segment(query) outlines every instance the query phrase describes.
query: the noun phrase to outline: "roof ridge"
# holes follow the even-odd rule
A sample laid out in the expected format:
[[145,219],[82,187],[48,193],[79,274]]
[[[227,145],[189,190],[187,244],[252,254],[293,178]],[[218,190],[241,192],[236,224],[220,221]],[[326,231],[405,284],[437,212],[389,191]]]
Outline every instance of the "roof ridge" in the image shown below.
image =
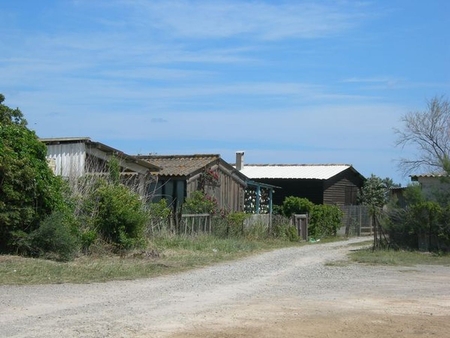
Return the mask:
[[143,155],[139,154],[138,155],[134,155],[135,157],[142,158],[185,158],[189,157],[194,158],[215,157],[221,157],[220,154],[187,154],[183,155],[177,154],[170,155],[165,154],[165,155],[160,154],[156,154],[152,155],[151,154],[147,155]]

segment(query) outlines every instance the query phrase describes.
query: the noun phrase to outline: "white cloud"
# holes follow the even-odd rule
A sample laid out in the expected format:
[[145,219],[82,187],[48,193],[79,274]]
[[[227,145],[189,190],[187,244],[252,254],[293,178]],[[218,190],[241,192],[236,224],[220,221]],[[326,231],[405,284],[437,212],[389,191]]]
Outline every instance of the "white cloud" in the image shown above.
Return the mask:
[[141,24],[151,23],[156,29],[163,31],[174,37],[205,38],[227,38],[239,36],[252,36],[259,39],[268,40],[273,40],[291,38],[314,38],[335,35],[356,26],[367,17],[359,3],[352,3],[329,1],[321,2],[301,2],[291,1],[278,3],[245,1],[134,1],[124,3],[135,9],[135,16],[140,20]]

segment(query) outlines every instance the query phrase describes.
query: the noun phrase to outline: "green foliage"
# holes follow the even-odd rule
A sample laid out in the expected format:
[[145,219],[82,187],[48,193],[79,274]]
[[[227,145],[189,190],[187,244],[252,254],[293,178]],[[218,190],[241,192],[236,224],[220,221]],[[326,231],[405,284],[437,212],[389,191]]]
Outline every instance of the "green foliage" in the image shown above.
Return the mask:
[[148,214],[138,195],[125,186],[120,184],[110,183],[104,180],[98,180],[96,186],[86,198],[83,209],[84,219],[87,223],[87,230],[83,236],[84,245],[91,243],[94,239],[93,235],[90,231],[95,230],[101,238],[107,242],[115,244],[121,249],[128,249],[140,245],[143,240],[144,228],[148,221]]
[[96,231],[92,229],[87,229],[81,233],[80,239],[81,243],[81,247],[84,253],[89,253],[90,251],[91,246],[95,243],[98,238],[98,235]]
[[[309,216],[308,235],[314,237],[318,237],[336,235],[337,230],[341,225],[343,214],[341,210],[336,206],[324,205],[316,205],[307,199],[291,196],[283,200],[282,210],[284,217],[290,217],[294,214],[302,214],[307,213]],[[291,241],[292,240],[298,240],[298,235],[295,227],[291,227],[295,230],[288,228],[286,233]],[[297,238],[297,239],[293,238],[294,230]]]
[[137,243],[136,241],[141,239],[143,234],[143,230],[147,220],[147,215],[140,200],[138,195],[132,192],[126,187],[122,185],[117,185],[103,184],[94,194],[94,198],[98,203],[98,214],[94,223],[100,233],[105,240],[109,240],[126,248],[130,248]]
[[335,236],[342,223],[343,212],[341,211],[339,207],[330,205],[314,205],[311,210],[309,216],[309,220],[308,233],[310,237],[318,238],[326,236]]
[[119,162],[117,158],[111,157],[113,158],[110,158],[107,165],[109,173],[110,182],[114,185],[118,185],[120,182],[120,167]]
[[18,251],[18,238],[24,238],[23,233],[29,234],[39,227],[39,223],[55,210],[63,207],[63,200],[61,188],[62,183],[60,179],[54,176],[47,164],[46,157],[46,146],[40,142],[35,133],[26,127],[27,123],[19,109],[11,109],[3,104],[4,96],[0,94],[0,251],[5,252]]
[[150,214],[152,218],[159,219],[165,219],[170,216],[171,212],[171,208],[167,205],[167,203],[166,199],[161,199],[161,200],[155,203],[151,203],[148,205],[148,209]]
[[171,208],[167,205],[167,201],[165,199],[161,199],[159,202],[153,203],[148,204],[148,211],[150,219],[150,223],[147,230],[149,235],[153,235],[157,231],[163,231],[161,230],[170,231],[169,226],[170,222],[169,218],[172,212]]
[[236,213],[231,213],[226,217],[227,227],[227,234],[229,237],[236,236],[243,236],[244,234],[244,222],[249,216],[249,215],[242,212],[234,212]]
[[74,226],[73,219],[61,212],[55,212],[49,216],[41,223],[39,228],[34,231],[31,235],[34,253],[41,257],[51,258],[60,261],[68,261],[74,258],[79,249],[79,238],[76,227]]
[[217,202],[213,197],[205,195],[202,191],[199,190],[192,192],[190,196],[186,199],[183,205],[183,212],[187,214],[200,214],[205,213],[212,214],[216,213],[218,207]]
[[362,204],[368,206],[370,211],[372,214],[376,213],[379,209],[383,207],[387,201],[387,190],[386,183],[380,178],[372,174],[371,177],[366,180],[359,195],[359,199]]
[[383,236],[383,230],[379,221],[382,215],[382,209],[388,202],[388,188],[386,185],[386,181],[372,174],[370,178],[366,180],[362,189],[359,196],[360,202],[364,205],[368,206],[370,217],[371,215],[374,236],[373,249],[379,249],[385,246],[386,242],[385,238]]
[[300,241],[298,240],[300,239],[298,233],[298,232],[295,226],[287,226],[283,229],[285,230],[285,234],[289,241],[294,242]]
[[419,186],[410,186],[406,188],[404,195],[406,203],[406,208],[397,208],[391,207],[388,213],[388,219],[385,226],[389,234],[390,241],[392,246],[397,248],[412,249],[418,249],[432,251],[450,251],[450,203],[442,204],[433,200],[427,200],[423,195]]
[[283,202],[282,209],[283,216],[290,217],[294,214],[298,214],[309,213],[314,205],[312,202],[305,198],[302,198],[291,196],[288,197],[287,196]]

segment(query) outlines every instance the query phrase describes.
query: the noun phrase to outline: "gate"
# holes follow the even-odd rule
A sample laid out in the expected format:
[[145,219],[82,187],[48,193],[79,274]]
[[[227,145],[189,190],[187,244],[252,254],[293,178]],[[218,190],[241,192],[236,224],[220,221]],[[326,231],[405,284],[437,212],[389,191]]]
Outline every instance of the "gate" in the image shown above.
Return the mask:
[[308,214],[294,214],[293,217],[293,221],[294,225],[297,229],[298,236],[303,240],[308,241]]

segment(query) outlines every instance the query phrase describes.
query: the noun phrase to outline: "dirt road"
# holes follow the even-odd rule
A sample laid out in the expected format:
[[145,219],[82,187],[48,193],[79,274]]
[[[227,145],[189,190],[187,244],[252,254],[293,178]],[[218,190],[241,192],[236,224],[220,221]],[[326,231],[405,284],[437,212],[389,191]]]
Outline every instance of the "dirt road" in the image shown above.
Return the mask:
[[450,268],[441,266],[391,267],[370,267],[357,264],[342,264],[348,251],[357,247],[348,244],[362,240],[354,239],[345,242],[311,245],[274,251],[235,262],[231,262],[172,276],[141,280],[80,285],[0,286],[0,337],[234,337],[450,337]]

